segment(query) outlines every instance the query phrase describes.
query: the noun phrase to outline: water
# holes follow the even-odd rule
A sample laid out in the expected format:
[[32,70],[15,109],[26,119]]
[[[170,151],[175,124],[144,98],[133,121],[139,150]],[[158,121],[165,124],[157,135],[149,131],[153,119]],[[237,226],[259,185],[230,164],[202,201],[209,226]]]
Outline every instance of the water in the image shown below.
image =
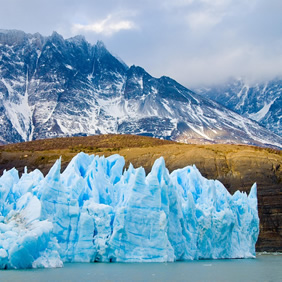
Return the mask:
[[73,263],[65,264],[64,268],[50,269],[11,270],[0,271],[0,282],[13,281],[29,281],[27,282],[38,281],[43,282],[48,281],[52,282],[61,281],[122,281],[215,281],[249,281],[282,281],[282,255],[258,255],[256,259],[220,260],[209,260],[167,263]]

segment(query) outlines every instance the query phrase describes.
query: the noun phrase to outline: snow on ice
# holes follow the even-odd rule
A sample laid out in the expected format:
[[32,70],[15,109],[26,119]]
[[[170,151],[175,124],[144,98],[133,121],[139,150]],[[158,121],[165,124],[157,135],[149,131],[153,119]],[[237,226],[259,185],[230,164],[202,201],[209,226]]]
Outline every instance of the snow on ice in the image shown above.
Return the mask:
[[0,269],[15,268],[62,267],[64,262],[168,262],[180,260],[232,258],[246,258],[255,257],[255,246],[259,231],[259,222],[257,206],[256,184],[254,184],[249,195],[238,191],[232,196],[219,181],[205,179],[194,165],[173,171],[170,175],[163,158],[156,160],[150,173],[146,176],[143,167],[135,169],[131,164],[126,171],[124,158],[118,155],[113,155],[107,158],[79,153],[72,160],[64,172],[60,174],[61,160],[56,162],[45,178],[38,169],[29,173],[25,171],[20,179],[17,169],[6,171],[0,179]]

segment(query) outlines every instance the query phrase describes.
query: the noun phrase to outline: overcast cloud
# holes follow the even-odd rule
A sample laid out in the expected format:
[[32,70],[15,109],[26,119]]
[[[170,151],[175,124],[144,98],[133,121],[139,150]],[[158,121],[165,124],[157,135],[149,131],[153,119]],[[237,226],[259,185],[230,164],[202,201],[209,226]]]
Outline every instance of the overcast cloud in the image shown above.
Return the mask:
[[95,44],[97,40],[102,40],[110,51],[121,58],[129,65],[135,64],[144,67],[152,76],[159,77],[163,75],[169,76],[188,87],[220,82],[232,76],[244,76],[252,81],[272,78],[278,75],[282,75],[282,0],[139,0],[81,0],[77,1],[67,0],[0,0],[0,29],[18,29],[30,33],[39,32],[47,37],[55,30],[66,38],[80,34],[84,35],[89,42]]

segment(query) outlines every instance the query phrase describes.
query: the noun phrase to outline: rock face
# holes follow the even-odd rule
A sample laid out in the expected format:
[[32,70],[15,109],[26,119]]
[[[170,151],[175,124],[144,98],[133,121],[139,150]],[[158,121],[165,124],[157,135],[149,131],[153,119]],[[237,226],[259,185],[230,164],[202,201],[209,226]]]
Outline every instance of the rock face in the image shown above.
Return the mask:
[[44,37],[39,34],[30,35],[20,31],[0,31],[0,143],[7,143],[54,137],[69,136],[81,136],[106,133],[126,133],[150,136],[193,143],[238,143],[282,147],[282,138],[270,132],[256,123],[233,112],[212,101],[194,93],[168,77],[154,78],[140,67],[134,66],[129,67],[108,52],[102,41],[93,46],[88,43],[83,37],[79,36],[65,40],[55,32],[50,37]]
[[243,80],[244,79],[231,80],[227,83],[220,85],[197,89],[196,92],[219,103],[241,115],[242,115],[258,122],[263,126],[281,136],[282,134],[282,121],[281,123],[282,115],[282,79],[277,78],[263,83],[250,84]]

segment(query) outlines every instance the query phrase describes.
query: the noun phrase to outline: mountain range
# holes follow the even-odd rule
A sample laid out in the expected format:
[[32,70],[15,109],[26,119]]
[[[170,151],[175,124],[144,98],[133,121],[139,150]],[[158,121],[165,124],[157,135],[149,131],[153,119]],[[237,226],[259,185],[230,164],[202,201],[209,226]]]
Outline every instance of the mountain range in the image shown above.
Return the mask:
[[111,133],[143,135],[189,143],[234,143],[264,146],[282,147],[282,138],[249,118],[251,116],[244,117],[208,98],[198,94],[181,85],[171,78],[165,76],[158,78],[153,77],[142,68],[138,66],[128,66],[118,58],[112,55],[100,40],[94,45],[89,43],[81,36],[65,39],[55,31],[51,36],[45,37],[39,34],[27,34],[22,31],[12,30],[0,30],[0,142],[4,144],[54,137],[91,135]]
[[278,78],[258,83],[250,83],[245,79],[240,78],[236,79],[230,79],[228,82],[208,87],[204,87],[194,90],[199,94],[211,99],[238,113],[239,114],[258,122],[263,126],[272,131],[280,136],[282,135],[282,78]]

